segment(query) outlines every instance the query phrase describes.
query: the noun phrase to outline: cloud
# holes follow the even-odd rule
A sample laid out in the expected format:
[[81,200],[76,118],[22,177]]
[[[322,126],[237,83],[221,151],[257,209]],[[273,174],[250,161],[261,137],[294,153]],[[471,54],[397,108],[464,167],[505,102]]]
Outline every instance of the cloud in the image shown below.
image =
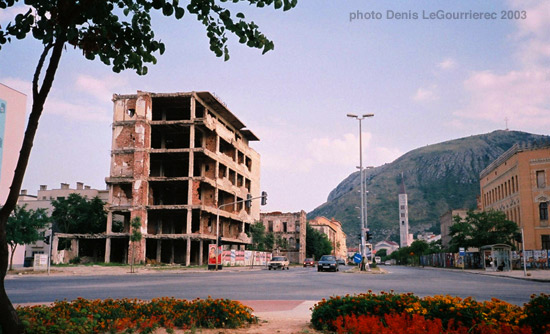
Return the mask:
[[53,97],[49,97],[44,106],[45,113],[49,114],[58,115],[72,120],[79,121],[109,122],[113,119],[107,113],[106,109],[99,105],[83,103],[74,103]]
[[446,58],[441,62],[437,64],[437,67],[442,70],[448,70],[452,69],[456,67],[456,61],[451,58]]
[[113,92],[119,90],[123,87],[127,85],[127,80],[119,75],[110,75],[103,78],[98,78],[88,75],[81,75],[83,74],[77,76],[76,83],[76,89],[82,92],[92,96],[101,101],[110,101],[112,97]]
[[[69,101],[80,101],[78,102],[70,102],[67,100],[59,98],[58,89],[52,88],[44,106],[44,114],[58,115],[68,119],[79,121],[110,122],[112,119],[111,114],[111,109],[107,108],[103,104],[91,103],[87,100],[73,98]],[[5,78],[0,78],[0,82],[27,95],[27,105],[31,108],[32,102],[32,83],[18,78],[7,77]],[[66,94],[72,88],[65,88],[64,92],[66,96],[74,96],[71,94]],[[102,100],[108,102],[110,99]]]
[[427,102],[437,100],[438,98],[437,94],[434,92],[436,88],[435,86],[432,86],[432,88],[418,88],[416,92],[412,97],[413,100],[419,102]]
[[[307,146],[309,154],[315,162],[334,165],[353,165],[354,163],[358,164],[359,138],[355,135],[349,133],[340,138],[334,138],[324,137],[312,139]],[[368,147],[372,134],[363,132],[362,136],[363,142],[363,149]]]
[[454,115],[462,118],[492,121],[496,123],[502,123],[505,117],[509,118],[514,125],[525,126],[539,126],[550,125],[550,94],[547,93],[550,86],[550,69],[542,70],[511,71],[503,74],[496,74],[489,71],[475,72],[464,82],[464,87],[469,95],[469,103],[464,109],[456,111]]

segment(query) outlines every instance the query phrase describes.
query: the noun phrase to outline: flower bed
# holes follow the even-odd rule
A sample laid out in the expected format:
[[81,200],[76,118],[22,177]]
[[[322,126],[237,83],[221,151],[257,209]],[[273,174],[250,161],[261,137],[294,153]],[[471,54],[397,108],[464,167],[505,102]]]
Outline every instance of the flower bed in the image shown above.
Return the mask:
[[135,299],[124,299],[88,300],[80,298],[70,302],[66,301],[59,301],[50,306],[17,307],[17,312],[25,328],[26,333],[121,333],[151,333],[159,327],[164,327],[170,333],[176,328],[188,329],[195,328],[236,328],[258,321],[251,313],[252,309],[236,301],[209,298],[204,300],[198,299],[191,301],[166,298],[154,299],[149,302]]
[[410,293],[406,294],[385,293],[375,294],[370,291],[365,294],[330,297],[329,301],[324,299],[312,308],[312,324],[316,329],[335,331],[339,333],[390,333],[394,334],[405,333],[449,333],[464,334],[487,333],[502,334],[506,333],[535,334],[550,333],[550,295],[543,294],[531,296],[531,300],[522,307],[516,306],[497,299],[489,301],[479,302],[470,297],[464,299],[450,296],[437,296],[420,298]]

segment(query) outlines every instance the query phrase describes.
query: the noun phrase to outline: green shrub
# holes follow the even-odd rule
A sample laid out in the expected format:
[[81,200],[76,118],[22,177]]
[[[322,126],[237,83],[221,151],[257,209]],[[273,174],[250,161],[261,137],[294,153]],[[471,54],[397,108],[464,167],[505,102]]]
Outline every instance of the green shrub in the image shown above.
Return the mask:
[[133,299],[124,299],[88,300],[79,298],[73,301],[58,301],[50,306],[17,307],[17,311],[20,318],[25,327],[25,332],[30,334],[37,333],[51,334],[60,333],[106,333],[129,332],[151,333],[156,329],[160,327],[166,328],[167,332],[172,332],[174,327],[186,329],[203,327],[212,328],[236,328],[258,321],[251,313],[251,309],[238,302],[225,299],[214,299],[210,298],[203,300],[198,299],[191,301],[168,298],[153,299],[149,302]]
[[532,294],[529,302],[524,305],[524,311],[525,317],[521,319],[520,323],[530,326],[533,330],[533,334],[550,333],[550,295],[542,293],[539,295]]

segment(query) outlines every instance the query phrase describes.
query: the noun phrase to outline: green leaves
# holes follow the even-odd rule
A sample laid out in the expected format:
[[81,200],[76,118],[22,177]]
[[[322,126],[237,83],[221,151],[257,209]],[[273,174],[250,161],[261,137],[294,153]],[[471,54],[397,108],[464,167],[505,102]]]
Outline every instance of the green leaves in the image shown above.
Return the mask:
[[40,209],[34,210],[30,209],[26,210],[26,204],[22,207],[16,206],[12,214],[8,219],[6,234],[8,244],[13,245],[21,245],[35,242],[41,238],[40,230],[46,227],[50,221],[45,209]]
[[106,231],[107,216],[104,207],[104,202],[96,196],[90,201],[78,194],[70,194],[67,198],[63,198],[51,201],[54,208],[52,215],[52,219],[57,230],[63,233],[102,233]]
[[451,241],[450,244],[450,251],[457,252],[459,247],[479,247],[487,245],[503,243],[513,245],[512,241],[519,230],[516,223],[507,219],[505,213],[498,211],[474,212],[470,210],[464,220],[457,216],[454,217],[454,223],[450,228]]
[[[0,46],[11,41],[11,37],[22,39],[26,38],[31,30],[34,38],[48,45],[59,39],[81,49],[85,58],[92,60],[98,58],[115,72],[131,68],[141,75],[148,73],[146,63],[156,63],[155,53],[164,54],[165,45],[155,39],[151,22],[151,11],[159,11],[165,16],[174,17],[179,20],[185,16],[185,10],[180,4],[180,0],[110,0],[70,2],[59,3],[48,0],[29,0],[24,2],[32,8],[26,13],[17,15],[13,21],[9,23],[5,29],[0,28]],[[245,44],[249,47],[261,49],[263,54],[274,49],[274,43],[265,36],[254,22],[246,22],[244,13],[239,12],[233,17],[230,10],[219,5],[213,0],[187,0],[187,9],[200,22],[204,25],[212,52],[218,57],[224,57],[225,61],[229,60],[228,35],[233,33],[241,44]],[[275,9],[288,10],[296,6],[298,0],[232,0],[233,4],[244,1],[259,8],[273,4]],[[14,6],[20,2],[16,0],[0,0],[0,9]],[[121,12],[113,11],[117,7]]]

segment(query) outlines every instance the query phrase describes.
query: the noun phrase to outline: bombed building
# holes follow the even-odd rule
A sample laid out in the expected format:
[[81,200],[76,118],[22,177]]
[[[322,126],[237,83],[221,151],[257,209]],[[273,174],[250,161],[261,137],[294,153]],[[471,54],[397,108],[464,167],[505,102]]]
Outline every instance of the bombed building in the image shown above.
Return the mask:
[[[260,219],[260,202],[254,200],[249,208],[243,202],[231,204],[246,199],[249,194],[256,198],[260,193],[260,155],[249,147],[249,142],[259,140],[219,99],[209,92],[155,93],[137,91],[134,95],[113,95],[114,109],[110,175],[106,180],[109,190],[108,217],[105,248],[105,262],[129,262],[131,247],[136,261],[149,261],[161,263],[175,263],[187,265],[205,265],[208,257],[208,245],[216,242],[217,216],[219,212],[219,234],[225,249],[242,249],[251,242],[246,233],[251,223]],[[140,218],[142,238],[139,242],[130,243],[130,222],[136,218]],[[122,231],[113,231],[113,225],[122,227]]]

